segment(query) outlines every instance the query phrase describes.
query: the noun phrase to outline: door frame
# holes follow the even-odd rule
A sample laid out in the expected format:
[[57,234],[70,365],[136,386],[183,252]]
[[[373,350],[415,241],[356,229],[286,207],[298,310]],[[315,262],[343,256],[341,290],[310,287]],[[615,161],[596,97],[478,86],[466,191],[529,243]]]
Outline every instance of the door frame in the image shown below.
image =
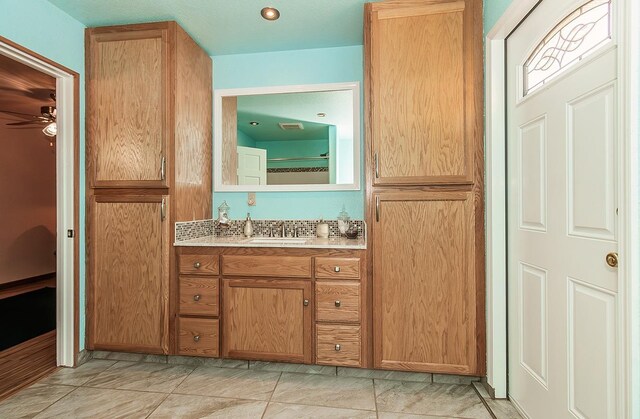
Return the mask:
[[[79,124],[80,120],[79,81],[79,74],[0,35],[0,54],[33,68],[56,79],[56,101],[58,130],[56,138],[56,187],[57,233],[56,256],[57,260],[56,297],[56,347],[57,365],[74,367],[79,349],[79,226]],[[68,230],[72,230],[72,237],[67,237]]]
[[[496,398],[506,398],[508,394],[507,369],[508,350],[507,331],[507,257],[506,142],[507,135],[506,118],[506,40],[509,35],[531,11],[540,0],[514,0],[494,26],[487,32],[485,42],[485,73],[486,77],[485,96],[486,121],[485,125],[486,157],[486,224],[487,228],[486,255],[487,317],[487,382]],[[624,408],[627,417],[634,417],[640,414],[640,402],[632,397],[640,391],[640,281],[629,280],[640,277],[639,192],[640,166],[638,160],[639,117],[640,109],[638,94],[640,90],[640,59],[634,52],[640,51],[640,39],[632,30],[634,22],[640,21],[640,4],[633,0],[617,0],[616,22],[620,30],[618,40],[619,123],[620,143],[617,161],[620,172],[621,212],[620,225],[625,232],[619,243],[620,252],[623,256],[619,269],[621,279],[619,296],[624,311],[621,315],[621,360],[627,372],[621,383],[627,404]]]

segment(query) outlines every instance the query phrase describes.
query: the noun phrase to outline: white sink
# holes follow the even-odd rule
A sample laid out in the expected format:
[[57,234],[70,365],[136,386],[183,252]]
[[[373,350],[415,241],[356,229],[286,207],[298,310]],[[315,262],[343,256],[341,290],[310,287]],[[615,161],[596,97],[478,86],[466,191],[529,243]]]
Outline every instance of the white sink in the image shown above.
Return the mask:
[[255,244],[301,244],[305,243],[308,239],[304,238],[299,238],[277,237],[262,237],[250,239],[245,242]]

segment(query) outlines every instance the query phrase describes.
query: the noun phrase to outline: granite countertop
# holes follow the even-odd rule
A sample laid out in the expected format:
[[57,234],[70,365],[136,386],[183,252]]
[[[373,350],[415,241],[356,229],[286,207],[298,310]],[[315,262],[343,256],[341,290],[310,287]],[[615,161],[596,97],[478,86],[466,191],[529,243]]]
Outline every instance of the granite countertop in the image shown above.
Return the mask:
[[342,237],[319,238],[315,237],[294,238],[285,238],[253,237],[249,238],[241,236],[210,236],[203,237],[174,242],[174,246],[212,247],[265,247],[288,248],[307,248],[330,249],[366,249],[366,240],[363,236],[356,239],[349,239]]

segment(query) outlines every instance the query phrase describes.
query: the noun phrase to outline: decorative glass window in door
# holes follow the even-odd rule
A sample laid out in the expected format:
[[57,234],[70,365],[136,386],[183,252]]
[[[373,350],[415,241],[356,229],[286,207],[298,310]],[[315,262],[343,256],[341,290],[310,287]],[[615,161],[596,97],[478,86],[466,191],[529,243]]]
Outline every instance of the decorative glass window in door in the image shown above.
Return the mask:
[[526,61],[524,65],[524,96],[538,89],[611,39],[611,0],[591,0],[571,13],[552,29],[549,33],[538,45]]

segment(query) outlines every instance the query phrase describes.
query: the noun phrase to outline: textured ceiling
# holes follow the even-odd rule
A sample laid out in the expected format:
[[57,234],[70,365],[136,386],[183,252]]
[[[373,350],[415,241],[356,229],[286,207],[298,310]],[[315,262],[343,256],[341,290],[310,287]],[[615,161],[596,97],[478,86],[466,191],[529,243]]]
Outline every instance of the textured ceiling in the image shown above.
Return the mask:
[[[211,55],[218,55],[358,45],[362,45],[363,19],[363,5],[367,0],[158,0],[48,0],[88,27],[168,20],[175,20]],[[272,6],[280,9],[281,15],[279,20],[271,22],[261,18],[260,11],[264,6]]]
[[[27,66],[4,56],[0,54],[0,111],[18,112],[36,116],[40,115],[40,106],[54,106],[55,102],[50,97],[51,93],[55,93],[56,83],[54,78],[42,73]],[[0,126],[9,123],[22,121],[26,118],[0,113]],[[31,126],[14,127],[11,129],[42,129],[44,123]]]

